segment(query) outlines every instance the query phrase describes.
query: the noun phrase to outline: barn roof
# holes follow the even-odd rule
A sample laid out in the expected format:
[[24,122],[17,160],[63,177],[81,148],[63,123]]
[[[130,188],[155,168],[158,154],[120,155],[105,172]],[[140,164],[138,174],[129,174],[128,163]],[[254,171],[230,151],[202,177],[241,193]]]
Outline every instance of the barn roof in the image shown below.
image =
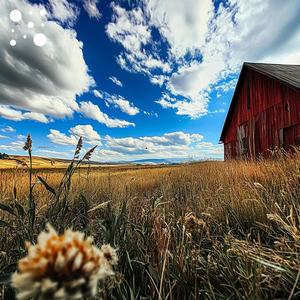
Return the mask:
[[220,142],[224,142],[224,137],[236,104],[238,99],[238,95],[241,88],[247,70],[250,69],[269,77],[279,81],[294,88],[300,89],[300,65],[291,65],[275,64],[257,63],[253,63],[245,62],[242,67],[240,75],[233,96],[223,128],[220,138]]

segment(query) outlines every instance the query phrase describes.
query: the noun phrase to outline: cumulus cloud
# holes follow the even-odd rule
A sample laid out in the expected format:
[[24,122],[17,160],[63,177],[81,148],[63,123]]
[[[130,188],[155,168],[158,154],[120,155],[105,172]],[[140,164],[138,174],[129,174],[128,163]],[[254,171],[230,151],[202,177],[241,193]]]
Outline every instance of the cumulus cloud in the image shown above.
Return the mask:
[[[23,118],[39,120],[45,123],[46,119],[43,115],[61,118],[72,115],[78,108],[76,97],[87,91],[94,82],[92,78],[88,73],[88,68],[83,58],[82,43],[77,39],[75,30],[64,28],[56,22],[50,20],[51,16],[41,17],[40,11],[46,8],[41,5],[34,5],[24,0],[15,0],[13,1],[0,1],[0,103],[2,112],[0,116],[11,109],[22,111]],[[38,47],[32,42],[34,34],[43,31],[47,38],[47,43],[42,47]],[[22,19],[16,27],[9,18],[9,13],[17,7],[22,13]],[[12,37],[11,27],[15,29],[13,35],[17,44],[13,47],[9,44]],[[28,30],[27,23],[30,19],[36,26]],[[36,24],[46,24],[43,28]],[[20,115],[19,111],[12,114]],[[25,33],[27,38],[22,38]],[[60,3],[58,0],[52,3]]]
[[61,145],[76,145],[79,136],[83,136],[85,141],[92,144],[96,141],[102,142],[101,148],[97,149],[93,156],[93,160],[104,161],[127,161],[139,159],[163,158],[165,159],[172,158],[188,160],[192,157],[196,159],[213,158],[222,158],[223,153],[223,149],[221,145],[215,145],[212,143],[204,141],[204,137],[200,134],[187,133],[180,131],[172,132],[154,136],[128,137],[118,138],[107,135],[102,137],[89,125],[78,125],[69,129],[67,134],[60,132],[59,130],[51,129],[48,137],[53,143]]
[[4,128],[0,129],[2,132],[15,132],[16,130],[16,129],[10,126],[5,126]]
[[77,6],[71,3],[66,0],[49,0],[49,2],[51,9],[51,16],[56,19],[62,22],[67,24],[72,25],[74,24],[79,14],[79,10]]
[[178,58],[182,57],[189,51],[193,52],[194,50],[199,48],[205,43],[209,22],[213,15],[214,7],[211,0],[166,0],[162,1],[158,0],[145,1],[146,10],[149,16],[149,22],[157,28],[170,44],[170,52]]
[[127,100],[124,98],[120,96],[119,97],[114,95],[112,96],[106,100],[108,103],[112,104],[116,107],[119,107],[121,111],[129,115],[135,115],[139,113],[140,111],[140,110]]
[[48,138],[50,139],[52,143],[62,145],[76,145],[78,141],[79,137],[83,137],[84,142],[94,145],[101,145],[100,136],[93,128],[91,125],[78,125],[74,127],[69,129],[69,135],[67,135],[63,133],[58,130],[52,129],[50,129],[50,133],[48,134]]
[[72,156],[68,153],[59,151],[52,150],[42,149],[41,150],[37,150],[37,151],[41,156],[52,157],[57,157],[59,158],[64,157],[68,158],[66,157]]
[[[253,2],[237,0],[231,0],[226,7],[221,4],[217,12],[212,21],[212,25],[207,33],[207,42],[200,47],[202,57],[202,61],[196,61],[188,66],[183,66],[175,73],[171,77],[168,84],[169,90],[173,93],[183,95],[191,99],[189,103],[193,107],[195,101],[201,105],[203,104],[203,100],[208,101],[209,99],[208,93],[221,82],[221,89],[227,90],[234,87],[235,81],[228,82],[226,86],[223,81],[230,75],[237,73],[241,65],[245,61],[265,62],[278,63],[293,63],[298,64],[300,61],[300,55],[296,45],[300,42],[300,31],[299,16],[300,3],[295,1],[283,7],[281,1],[267,1],[257,0]],[[275,19],[281,21],[274,23]]]
[[123,97],[119,95],[110,95],[109,93],[96,90],[94,90],[94,95],[99,98],[104,99],[105,103],[109,108],[110,104],[118,108],[123,112],[129,115],[133,115],[131,116],[138,114],[140,111],[133,103],[127,100]]
[[[118,42],[124,47],[124,51],[118,55],[118,62],[123,69],[147,74],[151,83],[166,87],[168,97],[164,96],[157,101],[164,108],[174,109],[178,115],[187,115],[193,118],[197,118],[209,113],[208,106],[211,92],[216,89],[218,93],[225,92],[234,87],[236,75],[244,61],[300,64],[300,54],[298,47],[300,40],[300,25],[298,21],[300,16],[300,1],[292,1],[287,5],[283,5],[281,0],[256,0],[252,1],[232,0],[216,4],[211,0],[167,0],[163,1],[153,0],[145,0],[127,12],[119,6],[115,4],[113,20],[107,25],[107,33],[110,38]],[[167,55],[162,59],[158,50],[162,46],[166,48]],[[161,34],[160,38],[155,39],[153,32],[153,27]],[[143,59],[146,52],[149,59],[146,63],[141,64],[139,58]],[[154,73],[159,68],[161,73]],[[148,62],[154,58],[153,64]]]
[[[171,72],[171,65],[158,56],[158,51],[155,50],[156,46],[153,42],[151,35],[151,29],[148,20],[145,16],[141,7],[138,7],[128,11],[117,4],[111,4],[114,12],[112,20],[106,27],[106,33],[112,40],[118,42],[124,47],[125,51],[118,56],[117,61],[122,68],[131,72],[139,72],[144,73],[150,76],[152,72]],[[151,51],[147,50],[145,46],[152,47]]]
[[179,100],[175,97],[171,97],[168,93],[164,93],[161,98],[155,101],[155,102],[159,104],[164,108],[171,108],[176,109],[176,114],[179,115],[187,115],[193,119],[195,119],[208,113],[208,100],[207,98],[200,95],[198,95],[196,99],[190,100],[192,99],[187,98],[183,100]]
[[122,82],[115,77],[116,76],[112,76],[108,78],[115,84],[121,87],[123,86]]
[[161,86],[168,80],[168,76],[160,75],[154,75],[150,76],[150,81],[152,84]]
[[101,14],[97,6],[97,5],[99,1],[97,0],[83,0],[83,6],[85,10],[86,11],[90,18],[94,18],[98,20],[100,19],[101,15]]
[[67,135],[62,133],[58,130],[52,129],[50,129],[50,134],[48,134],[48,137],[51,141],[52,142],[56,144],[63,145],[76,145],[78,141],[78,140],[74,135],[68,136]]
[[91,125],[77,125],[69,130],[70,133],[78,138],[81,136],[89,143],[91,144],[95,144],[100,145],[100,135],[95,131]]
[[104,93],[101,91],[95,89],[94,91],[93,89],[94,96],[98,98],[102,98],[100,99],[104,98]]
[[167,133],[161,136],[150,136],[135,138],[131,137],[123,138],[113,138],[109,136],[106,136],[106,145],[109,149],[120,153],[127,154],[145,154],[149,153],[156,154],[159,152],[167,153],[168,152],[176,152],[173,154],[180,152],[188,151],[191,144],[195,142],[203,140],[203,136],[199,134],[189,134],[182,132],[174,132],[172,133]]
[[80,104],[80,107],[79,112],[80,112],[86,117],[97,121],[105,125],[110,128],[118,128],[116,127],[122,128],[130,126],[135,126],[135,124],[124,120],[110,118],[107,114],[103,113],[98,106],[89,101],[85,102],[83,100]]
[[0,149],[12,152],[17,152],[21,150],[23,150],[24,142],[22,141],[14,141],[7,144],[4,144],[0,145]]
[[40,113],[32,112],[27,112],[23,113],[22,111],[16,110],[8,106],[4,105],[0,105],[0,116],[5,119],[16,121],[29,120],[34,120],[43,123],[47,123],[49,122],[48,118],[44,115]]

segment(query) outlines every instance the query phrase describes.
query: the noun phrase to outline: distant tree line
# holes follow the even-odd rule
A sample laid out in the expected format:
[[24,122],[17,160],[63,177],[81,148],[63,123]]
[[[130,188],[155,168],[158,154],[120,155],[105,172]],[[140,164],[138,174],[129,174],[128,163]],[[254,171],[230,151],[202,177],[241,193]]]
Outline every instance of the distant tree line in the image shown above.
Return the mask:
[[1,153],[0,151],[0,159],[6,159],[10,156],[9,155],[5,153]]

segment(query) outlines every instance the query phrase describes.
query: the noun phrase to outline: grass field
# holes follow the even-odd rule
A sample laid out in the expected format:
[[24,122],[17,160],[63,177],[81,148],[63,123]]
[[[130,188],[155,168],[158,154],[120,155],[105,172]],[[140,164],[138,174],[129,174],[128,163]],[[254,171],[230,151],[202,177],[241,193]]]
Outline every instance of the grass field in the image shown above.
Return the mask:
[[[35,169],[66,169],[70,162],[70,160],[65,159],[53,158],[35,156],[33,157],[32,158],[32,168]],[[6,159],[0,159],[0,170],[3,170],[19,168],[26,167],[24,166],[29,165],[29,156],[11,155]],[[89,167],[110,166],[116,166],[118,165],[113,165],[105,164],[101,165],[100,163],[91,163],[90,162]],[[87,167],[87,163],[83,163],[82,165],[83,167]]]
[[[33,168],[47,169],[58,168],[66,168],[68,164],[69,163],[65,160],[60,160],[52,159],[44,157],[34,157],[33,160]],[[20,168],[25,166],[25,164],[29,165],[29,157],[27,156],[10,156],[9,158],[0,160],[0,170],[5,170],[9,169]]]
[[[24,240],[34,240],[48,221],[60,231],[69,226],[93,236],[97,244],[108,243],[118,249],[119,261],[116,271],[116,275],[99,288],[99,297],[110,299],[300,299],[300,214],[300,153],[287,158],[283,153],[272,160],[252,162],[207,162],[166,167],[142,167],[79,169],[74,172],[69,189],[59,201],[65,201],[64,209],[54,212],[53,205],[55,198],[53,191],[57,191],[64,171],[46,169],[33,171],[31,195],[27,168],[0,171],[0,202],[10,206],[14,214],[4,209],[0,213],[1,224],[0,233],[0,277],[3,281],[16,268],[15,261],[25,255]],[[48,191],[37,176],[41,176],[49,185]],[[11,295],[8,285],[3,285],[2,292]],[[35,218],[33,223],[31,206],[34,201]],[[23,215],[21,219],[14,216]],[[25,207],[23,212],[20,205]]]

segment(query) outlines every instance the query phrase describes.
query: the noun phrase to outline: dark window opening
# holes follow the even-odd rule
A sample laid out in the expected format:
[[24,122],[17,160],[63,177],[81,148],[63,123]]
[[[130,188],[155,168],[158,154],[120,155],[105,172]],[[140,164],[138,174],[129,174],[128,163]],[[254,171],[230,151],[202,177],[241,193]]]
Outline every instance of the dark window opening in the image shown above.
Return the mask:
[[279,139],[280,147],[282,147],[287,150],[293,150],[294,147],[299,147],[300,145],[300,124],[296,124],[294,125],[289,127],[283,128],[279,130]]
[[248,154],[248,145],[249,147],[248,142],[248,140],[245,136],[244,139],[243,137],[241,141],[242,143],[241,155],[243,156],[247,156]]

